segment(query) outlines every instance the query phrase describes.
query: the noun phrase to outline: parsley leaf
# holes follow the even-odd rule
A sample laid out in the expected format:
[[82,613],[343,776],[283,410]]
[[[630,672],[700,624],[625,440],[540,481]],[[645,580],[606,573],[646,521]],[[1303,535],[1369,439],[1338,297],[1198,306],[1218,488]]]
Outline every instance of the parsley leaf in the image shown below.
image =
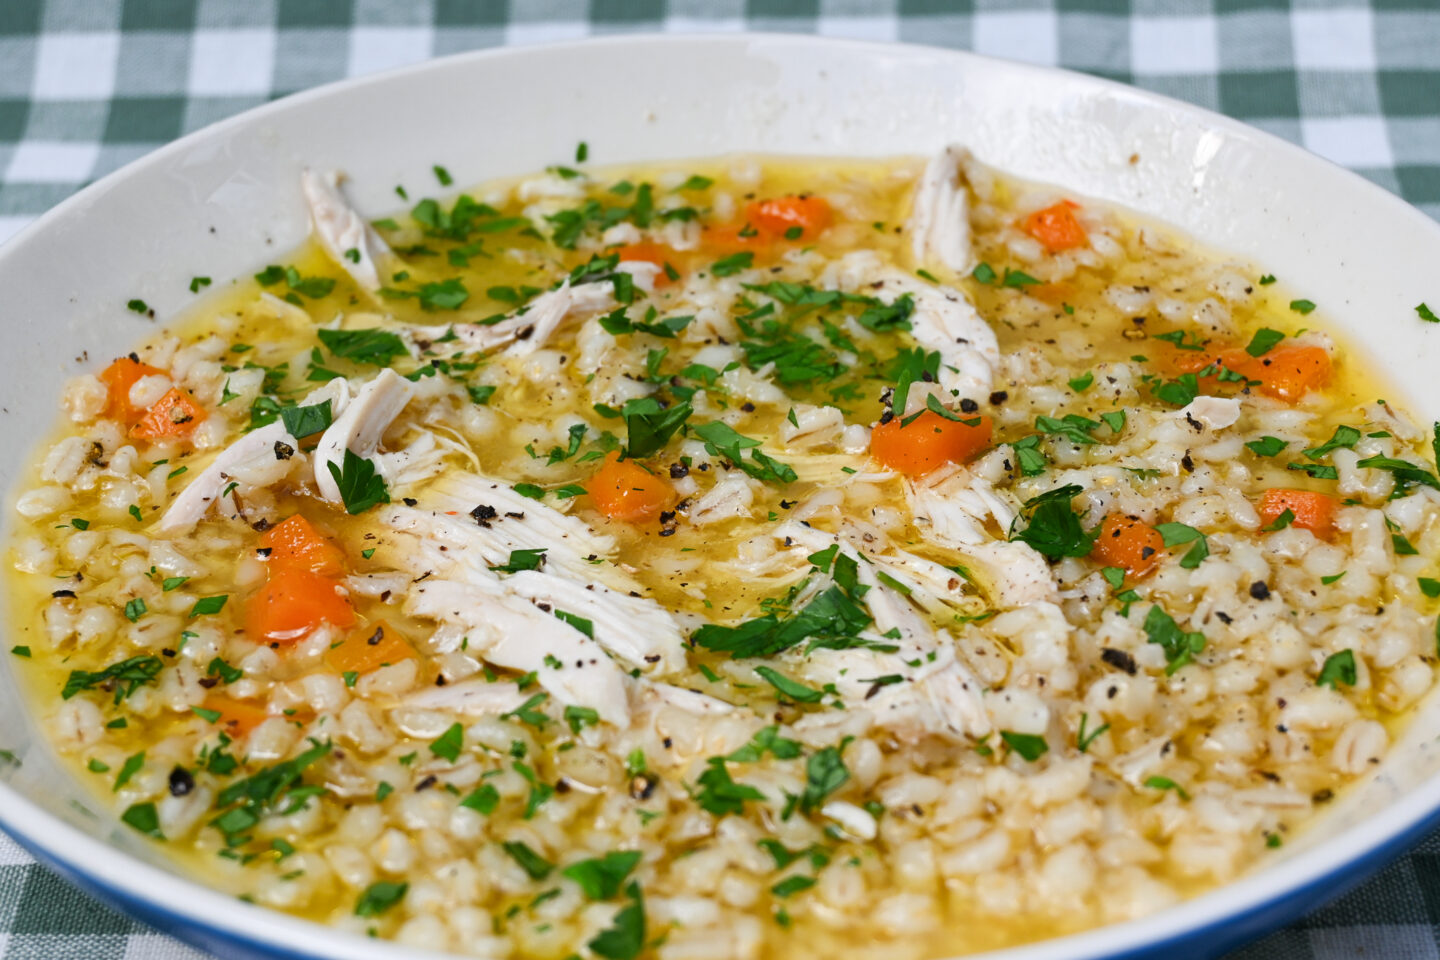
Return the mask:
[[598,956],[610,960],[634,960],[644,948],[646,937],[646,920],[641,890],[638,883],[630,882],[625,892],[632,902],[617,913],[612,926],[604,930],[588,942],[589,949]]
[[723,757],[712,757],[707,760],[707,768],[700,776],[697,781],[702,789],[695,794],[695,801],[701,808],[718,817],[743,813],[743,803],[748,800],[764,801],[765,797],[758,789],[748,785],[735,783],[728,772]]
[[296,438],[304,438],[323,431],[332,424],[331,400],[327,399],[317,405],[285,407],[280,410],[280,416],[287,431]]
[[757,666],[754,672],[773,687],[784,697],[799,703],[815,703],[820,701],[824,695],[823,691],[811,688],[795,681],[777,671],[765,666]]
[[747,251],[743,251],[725,257],[713,264],[711,270],[716,277],[729,277],[751,267],[753,263],[754,253]]
[[642,855],[640,851],[608,852],[603,857],[581,860],[562,869],[562,875],[578,884],[589,900],[607,900],[616,896],[626,878],[640,862]]
[[778,760],[795,759],[801,755],[802,746],[799,742],[778,736],[779,725],[770,725],[757,732],[747,744],[728,755],[725,759],[732,762],[758,762],[767,751]]
[[454,763],[458,758],[463,748],[464,732],[463,726],[457,722],[450,727],[438,738],[430,744],[430,753]]
[[1290,445],[1288,442],[1272,436],[1267,435],[1255,441],[1246,442],[1245,446],[1258,456],[1267,457],[1273,457]]
[[1172,522],[1158,525],[1155,529],[1161,533],[1165,547],[1171,547],[1193,542],[1195,546],[1188,551],[1179,563],[1183,569],[1194,569],[1209,555],[1208,541],[1202,532],[1185,524]]
[[1183,632],[1174,619],[1158,605],[1152,605],[1143,623],[1148,642],[1160,645],[1164,651],[1167,661],[1166,675],[1172,674],[1186,664],[1192,662],[1194,654],[1201,652],[1205,646],[1205,638],[1201,632]]
[[1330,440],[1319,446],[1302,451],[1308,459],[1317,461],[1324,456],[1336,449],[1345,448],[1353,448],[1361,438],[1361,433],[1357,428],[1346,425],[1339,425],[1335,430]]
[[1026,502],[1024,506],[1031,511],[1026,528],[1011,535],[1010,540],[1025,543],[1052,560],[1064,557],[1083,557],[1089,553],[1099,530],[1086,533],[1081,524],[1082,514],[1071,509],[1071,499],[1084,491],[1079,485],[1067,485],[1044,493]]
[[806,785],[799,799],[799,805],[802,812],[809,812],[820,808],[828,797],[846,783],[851,777],[843,761],[840,749],[829,745],[808,757],[806,768]]
[[638,459],[654,455],[660,451],[693,413],[690,403],[680,402],[665,410],[654,398],[645,397],[627,400],[622,409],[627,429],[626,457]]
[[1254,335],[1245,349],[1250,356],[1258,358],[1266,353],[1285,338],[1285,334],[1269,328],[1260,328]]
[[1003,741],[1013,750],[1028,762],[1034,762],[1048,751],[1048,744],[1043,736],[1003,730],[999,732]]
[[1419,318],[1427,322],[1436,323],[1440,323],[1440,316],[1437,316],[1426,304],[1422,302],[1415,309]]
[[522,841],[503,842],[502,847],[507,854],[511,856],[532,879],[542,880],[549,876],[554,869],[554,865],[536,852]]
[[514,573],[533,570],[539,570],[544,564],[548,547],[529,549],[512,549],[506,564],[497,566],[489,566],[490,570],[508,573]]
[[1338,691],[1338,682],[1353,687],[1357,681],[1357,671],[1355,658],[1352,650],[1346,649],[1326,657],[1316,682],[1320,686],[1327,686]]
[[142,655],[114,663],[97,672],[78,670],[71,671],[62,690],[62,699],[71,699],[79,693],[103,684],[113,684],[114,703],[118,704],[131,695],[142,686],[153,681],[163,667],[163,663],[158,657]]
[[387,366],[393,358],[409,354],[404,343],[396,334],[376,328],[353,330],[335,330],[323,329],[317,330],[317,337],[334,356],[360,363],[382,367]]
[[358,898],[354,911],[355,916],[366,917],[376,917],[387,911],[403,899],[408,890],[408,883],[402,882],[379,881],[369,885]]
[[347,514],[357,515],[377,505],[391,502],[384,479],[377,474],[374,464],[370,460],[360,457],[346,447],[344,451],[342,466],[338,467],[332,462],[327,463],[328,470],[338,486]]

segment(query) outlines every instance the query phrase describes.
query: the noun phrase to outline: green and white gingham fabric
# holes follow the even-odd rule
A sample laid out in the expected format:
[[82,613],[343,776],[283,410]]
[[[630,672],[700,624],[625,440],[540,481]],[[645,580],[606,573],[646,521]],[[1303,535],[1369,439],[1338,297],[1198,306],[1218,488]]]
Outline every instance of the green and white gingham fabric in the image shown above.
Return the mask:
[[[1356,171],[1440,218],[1440,0],[743,0],[125,0],[0,0],[0,242],[80,187],[186,132],[280,96],[327,82],[474,48],[537,43],[621,32],[797,31],[855,38],[922,42],[1094,73],[1195,102],[1275,133]],[[1435,834],[1360,889],[1292,926],[1232,955],[1232,960],[1440,960],[1440,834]],[[203,955],[91,901],[33,861],[0,834],[0,960],[203,960]]]

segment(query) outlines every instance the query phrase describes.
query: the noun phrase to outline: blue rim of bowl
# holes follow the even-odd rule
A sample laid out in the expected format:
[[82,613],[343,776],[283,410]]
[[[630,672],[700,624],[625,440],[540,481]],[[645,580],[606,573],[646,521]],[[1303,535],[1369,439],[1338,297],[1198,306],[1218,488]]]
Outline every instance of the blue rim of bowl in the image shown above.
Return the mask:
[[[231,899],[197,881],[146,863],[87,832],[63,823],[0,781],[0,828],[30,853],[107,902],[197,946],[237,957],[312,960],[359,956],[398,959],[418,952]],[[1251,874],[1146,917],[974,956],[1002,960],[1136,960],[1190,944],[1186,957],[1209,957],[1248,942],[1337,897],[1383,867],[1440,823],[1440,775],[1408,791],[1386,810],[1393,818],[1376,839],[1350,841],[1370,844],[1336,863],[1339,842],[1365,829],[1367,820],[1271,869],[1295,872],[1299,877],[1272,877],[1282,888],[1231,906],[1219,905],[1226,895],[1248,894],[1262,876]],[[459,53],[361,77],[344,79],[305,90],[208,125],[154,151],[109,174],[53,207],[0,247],[0,258],[135,170],[190,149],[195,142],[311,100],[473,60],[523,58],[529,53],[599,46],[702,44],[822,46],[873,54],[908,50],[989,65],[1044,81],[1051,78],[1164,108],[1270,151],[1324,167],[1350,183],[1390,217],[1409,219],[1438,234],[1440,226],[1413,206],[1357,174],[1267,132],[1198,106],[1100,77],[927,45],[868,41],[779,33],[746,32],[731,34],[624,34],[527,47],[504,47]],[[179,911],[152,896],[107,881],[58,854],[32,835],[10,824],[7,811],[22,809],[73,843],[107,857],[119,857],[153,878],[162,877],[240,909],[256,921],[254,925],[222,924]],[[259,938],[251,932],[268,926],[322,939],[324,950],[298,952],[275,935]],[[1180,928],[1145,940],[1144,928],[1161,922]],[[1186,924],[1184,913],[1216,914]],[[1197,949],[1192,942],[1206,936],[1211,942]]]

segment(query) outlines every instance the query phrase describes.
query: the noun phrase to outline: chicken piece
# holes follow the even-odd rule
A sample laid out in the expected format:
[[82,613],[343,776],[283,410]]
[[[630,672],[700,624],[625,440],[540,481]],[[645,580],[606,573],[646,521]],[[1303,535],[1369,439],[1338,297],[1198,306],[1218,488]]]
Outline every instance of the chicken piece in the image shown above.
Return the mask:
[[[262,486],[284,476],[288,469],[278,455],[282,451],[278,443],[292,451],[299,450],[299,443],[287,430],[281,419],[244,435],[218,454],[212,462],[195,476],[170,505],[156,529],[161,536],[174,536],[190,531],[214,502],[224,499],[223,490],[236,478],[252,486]],[[349,399],[348,382],[343,378],[336,378],[305,396],[300,405],[308,406],[330,401],[333,416],[344,409]]]
[[515,492],[510,485],[472,474],[453,473],[440,478],[420,494],[423,507],[391,506],[379,516],[383,524],[449,548],[446,564],[464,562],[473,566],[503,566],[514,550],[545,549],[547,569],[560,571],[581,582],[599,581],[624,593],[637,587],[610,563],[595,563],[614,554],[615,539],[595,532],[584,522]]
[[504,589],[537,603],[543,603],[587,619],[593,624],[594,639],[609,652],[633,667],[663,676],[684,669],[687,661],[681,629],[669,612],[649,598],[630,596],[591,582],[581,582],[541,571],[522,571],[504,580]]
[[1218,430],[1232,426],[1239,418],[1241,410],[1240,400],[1234,398],[1199,396],[1175,414],[1176,418],[1193,426],[1198,424],[1211,430]]
[[926,540],[960,552],[973,559],[997,606],[1008,608],[1037,602],[1058,600],[1058,587],[1046,559],[1026,543],[995,539],[986,529],[992,521],[1005,536],[1016,518],[1015,510],[983,480],[963,471],[932,487],[907,483],[907,497],[918,529]]
[[470,640],[468,650],[499,666],[525,673],[535,672],[538,684],[563,704],[595,709],[602,719],[623,729],[629,725],[630,717],[625,671],[596,642],[576,627],[524,599],[455,581],[430,579],[415,585],[405,603],[406,614],[464,627]]
[[456,348],[468,351],[489,352],[510,343],[509,355],[525,356],[543,347],[567,318],[610,309],[615,305],[613,282],[608,280],[571,286],[567,278],[559,287],[537,297],[518,312],[492,325],[458,324],[439,326],[411,326],[402,334],[416,355],[430,344],[453,333]]
[[908,227],[911,237],[913,255],[916,264],[938,263],[958,274],[968,273],[973,264],[968,190],[961,164],[970,156],[965,148],[952,144],[944,148],[929,161],[916,185]]
[[293,451],[298,449],[298,441],[286,430],[283,422],[278,420],[241,437],[225,449],[181,491],[166,511],[156,529],[160,536],[176,536],[192,530],[214,502],[222,499],[223,490],[237,475],[272,466],[284,474],[289,466],[277,461],[277,444]]
[[443,687],[430,687],[408,695],[399,704],[407,708],[430,710],[447,710],[473,717],[496,716],[514,711],[528,699],[529,694],[520,691],[517,685],[509,683],[498,683],[479,679],[450,684]]
[[693,526],[701,526],[738,517],[749,517],[749,509],[754,501],[756,484],[740,470],[734,470],[723,477],[708,491],[700,497],[689,507],[686,515]]
[[365,459],[373,458],[385,431],[409,401],[413,392],[413,385],[388,367],[361,388],[341,413],[324,432],[314,452],[315,477],[318,490],[325,499],[335,503],[341,499],[339,487],[330,469],[332,465],[339,471],[346,449]]
[[820,282],[828,288],[858,292],[892,302],[909,293],[915,310],[910,318],[914,338],[926,351],[938,351],[941,359],[939,381],[948,401],[967,398],[979,401],[988,399],[1001,356],[994,333],[963,292],[947,286],[928,283],[897,267],[883,263],[874,252],[866,250],[848,253],[825,271]]
[[[837,544],[843,554],[859,561],[856,575],[865,589],[864,602],[874,620],[874,628],[863,632],[861,638],[875,644],[899,647],[893,652],[867,648],[813,651],[798,669],[800,675],[819,687],[832,683],[849,708],[867,710],[874,715],[876,724],[912,740],[928,734],[983,736],[992,729],[981,698],[983,685],[956,656],[954,643],[948,633],[934,629],[909,600],[876,578],[874,562],[865,562],[854,545],[822,531],[793,522],[780,525],[775,532],[777,539],[800,544],[815,552]],[[900,676],[901,682],[877,684],[878,678]]]
[[377,292],[383,284],[381,277],[387,261],[394,257],[391,249],[367,221],[350,207],[339,188],[341,176],[338,171],[321,173],[306,168],[301,175],[302,191],[308,205],[316,236],[326,253],[352,277],[361,288],[371,293]]

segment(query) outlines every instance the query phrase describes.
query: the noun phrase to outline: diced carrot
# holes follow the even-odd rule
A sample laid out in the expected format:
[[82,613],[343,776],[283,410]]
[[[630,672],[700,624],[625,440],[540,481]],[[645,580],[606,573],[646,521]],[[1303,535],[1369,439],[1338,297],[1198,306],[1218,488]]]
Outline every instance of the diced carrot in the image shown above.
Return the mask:
[[1051,283],[1045,283],[1030,287],[1028,291],[1030,295],[1046,303],[1057,306],[1076,299],[1076,290],[1073,284],[1065,280]]
[[742,222],[707,226],[702,231],[701,242],[704,250],[714,256],[724,256],[749,251],[760,257],[769,252],[775,241],[775,236],[768,229],[762,230],[746,220]]
[[216,727],[232,738],[239,739],[249,734],[252,730],[271,716],[261,704],[238,700],[221,694],[210,693],[201,704],[202,709],[219,713],[220,717],[215,722]]
[[359,674],[368,673],[382,666],[394,664],[416,656],[416,652],[399,631],[383,620],[350,633],[341,642],[326,653],[325,660],[331,668],[340,673],[353,672]]
[[1307,345],[1291,345],[1274,348],[1259,358],[1248,358],[1250,362],[1240,372],[1249,378],[1261,381],[1260,391],[1267,395],[1293,403],[1310,391],[1324,386],[1330,380],[1332,365],[1329,354],[1323,347]]
[[117,359],[99,374],[99,379],[106,384],[109,394],[105,415],[131,425],[143,415],[144,409],[131,405],[129,392],[135,383],[147,376],[165,376],[166,371],[145,364],[129,356]]
[[276,575],[248,600],[246,611],[246,625],[250,638],[256,642],[272,642],[289,643],[299,641],[324,623],[346,630],[355,624],[356,616],[347,598],[340,594],[338,581],[298,567],[276,570]]
[[829,203],[821,197],[807,194],[768,199],[753,202],[747,206],[747,220],[759,230],[790,240],[812,241],[832,223],[832,212]]
[[894,418],[873,428],[871,436],[871,453],[883,464],[908,476],[922,476],[950,462],[965,463],[991,445],[994,421],[987,416],[956,421],[948,419],[933,411],[925,410],[905,426],[899,418]]
[[664,286],[672,281],[666,270],[668,265],[673,271],[672,261],[676,259],[674,252],[668,248],[649,241],[642,241],[637,243],[622,246],[615,251],[620,262],[644,262],[653,264],[661,269],[655,278],[655,286]]
[[318,531],[304,516],[297,514],[264,532],[259,541],[260,548],[269,550],[267,557],[271,576],[279,575],[281,569],[298,568],[329,577],[341,576],[346,570],[345,555],[338,545]]
[[1066,200],[1044,209],[1033,212],[1023,219],[1022,228],[1042,244],[1052,253],[1083,246],[1088,242],[1088,235],[1073,213],[1078,205]]
[[613,519],[635,522],[643,522],[653,519],[673,501],[674,491],[668,480],[650,472],[633,460],[620,460],[617,453],[610,453],[603,465],[590,480],[587,491],[592,501],[600,512]]
[[132,437],[151,440],[183,437],[189,435],[207,416],[207,412],[186,393],[177,388],[172,388],[143,415],[131,430]]
[[1308,529],[1319,536],[1326,536],[1333,530],[1334,518],[1339,502],[1335,497],[1320,492],[1297,489],[1272,488],[1263,493],[1258,509],[1261,519],[1266,526],[1271,525],[1288,509],[1294,517],[1291,525]]
[[1123,568],[1132,577],[1143,577],[1153,569],[1163,555],[1164,539],[1158,531],[1137,517],[1110,513],[1104,519],[1091,553],[1092,558],[1103,565]]
[[[1322,387],[1329,381],[1332,371],[1332,362],[1328,353],[1323,347],[1301,344],[1289,344],[1273,348],[1258,358],[1239,347],[1211,348],[1203,350],[1171,349],[1164,358],[1165,365],[1177,373],[1199,373],[1210,368],[1231,370],[1247,381],[1257,381],[1259,385],[1255,389],[1262,394],[1293,403],[1310,391]],[[1237,380],[1220,380],[1217,372],[1201,379],[1208,391],[1239,389],[1245,385]]]

